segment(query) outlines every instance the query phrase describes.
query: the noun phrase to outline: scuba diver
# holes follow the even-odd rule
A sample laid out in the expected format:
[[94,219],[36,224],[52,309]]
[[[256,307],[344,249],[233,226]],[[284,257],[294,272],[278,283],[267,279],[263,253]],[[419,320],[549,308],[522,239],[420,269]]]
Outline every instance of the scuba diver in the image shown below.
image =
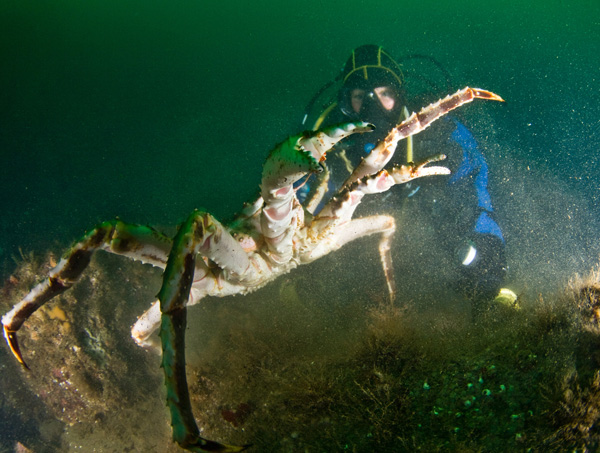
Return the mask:
[[[415,215],[426,215],[429,223],[435,231],[435,250],[442,250],[445,258],[435,261],[436,271],[443,267],[450,272],[453,289],[470,300],[474,320],[489,307],[492,300],[499,294],[506,272],[505,241],[500,227],[494,219],[494,212],[488,188],[489,168],[472,133],[456,116],[449,115],[440,121],[444,126],[428,129],[415,137],[424,153],[420,158],[442,152],[448,155],[446,163],[453,173],[450,177],[411,185],[388,196],[385,203],[401,214],[408,208],[406,200],[420,200],[411,214],[411,226]],[[409,116],[403,73],[399,64],[380,46],[364,45],[353,50],[340,74],[317,93],[309,103],[303,122],[305,126],[315,103],[325,91],[337,82],[342,84],[336,96],[326,104],[314,123],[313,129],[340,123],[365,121],[376,125],[375,131],[368,134],[356,134],[341,142],[327,155],[326,172],[328,196],[336,192],[358,164],[394,126]],[[406,141],[406,151],[402,152],[400,144],[394,158],[396,163],[413,162],[413,136]],[[316,187],[319,181],[309,180],[308,184],[298,188],[297,195],[301,201],[310,195],[310,186]],[[431,102],[417,99],[416,109]],[[422,56],[411,56],[410,58],[429,58]],[[431,59],[438,68],[443,70],[438,63]],[[400,221],[399,228],[405,228]]]

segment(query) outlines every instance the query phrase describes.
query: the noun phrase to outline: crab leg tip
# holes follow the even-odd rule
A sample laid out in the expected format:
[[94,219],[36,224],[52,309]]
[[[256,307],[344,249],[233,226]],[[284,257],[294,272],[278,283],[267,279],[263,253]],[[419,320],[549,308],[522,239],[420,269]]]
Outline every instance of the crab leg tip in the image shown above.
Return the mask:
[[501,102],[505,102],[503,98],[496,94],[490,91],[477,88],[473,88],[472,90],[473,94],[476,98],[490,100],[498,101]]
[[3,326],[4,336],[9,346],[11,351],[15,357],[25,368],[29,370],[28,366],[25,362],[20,351],[19,345],[18,343],[16,331],[11,331],[5,326]]
[[198,438],[199,441],[193,444],[183,446],[184,449],[194,452],[207,452],[230,453],[235,453],[247,450],[253,444],[248,444],[240,446],[229,445],[216,442],[201,438]]

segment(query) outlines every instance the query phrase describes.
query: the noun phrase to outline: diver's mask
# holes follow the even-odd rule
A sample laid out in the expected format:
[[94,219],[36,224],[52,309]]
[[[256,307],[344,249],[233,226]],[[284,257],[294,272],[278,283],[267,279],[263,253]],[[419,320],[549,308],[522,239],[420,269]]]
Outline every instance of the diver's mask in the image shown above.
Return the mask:
[[[353,88],[352,90],[346,90],[346,94],[340,108],[347,120],[352,122],[363,121],[373,124],[375,127],[375,131],[368,134],[360,134],[346,141],[346,145],[355,149],[363,150],[366,154],[370,153],[378,141],[382,140],[399,121],[401,116],[402,108],[396,90],[388,87],[379,87],[374,89]],[[352,162],[355,167],[359,162]]]
[[383,127],[387,128],[390,124],[395,124],[398,120],[400,108],[401,108],[397,91],[390,87],[376,87],[378,88],[365,89],[357,88],[345,90],[344,96],[340,107],[345,116],[354,121],[358,120],[367,121],[374,124],[378,127]]

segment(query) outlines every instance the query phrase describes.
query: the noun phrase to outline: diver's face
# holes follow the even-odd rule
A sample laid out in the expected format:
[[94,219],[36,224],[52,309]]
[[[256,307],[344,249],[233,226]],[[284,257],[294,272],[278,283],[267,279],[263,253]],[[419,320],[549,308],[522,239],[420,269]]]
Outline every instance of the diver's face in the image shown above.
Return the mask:
[[384,110],[389,112],[395,107],[397,99],[395,91],[389,87],[378,87],[370,92],[360,89],[354,89],[351,93],[351,106],[356,113],[360,113],[367,97],[374,101],[378,101],[381,106]]

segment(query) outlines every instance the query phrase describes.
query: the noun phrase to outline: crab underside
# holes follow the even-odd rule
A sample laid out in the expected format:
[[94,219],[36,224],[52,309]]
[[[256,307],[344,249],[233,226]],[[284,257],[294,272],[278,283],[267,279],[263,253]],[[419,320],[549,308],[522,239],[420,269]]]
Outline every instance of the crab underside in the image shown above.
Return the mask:
[[194,211],[171,238],[149,227],[113,220],[99,224],[78,241],[49,273],[48,277],[36,286],[2,318],[4,335],[12,352],[20,363],[27,368],[17,342],[17,332],[30,315],[48,301],[67,290],[79,279],[96,250],[103,250],[154,265],[164,270],[162,286],[157,299],[132,327],[132,336],[139,345],[152,345],[152,333],[160,329],[163,368],[174,439],[181,447],[190,451],[239,452],[247,447],[225,445],[201,437],[192,412],[185,372],[185,332],[187,307],[208,296],[225,296],[253,291],[300,265],[309,263],[356,239],[374,234],[380,234],[379,251],[390,298],[394,299],[395,287],[390,251],[395,225],[393,216],[381,215],[352,219],[354,212],[364,196],[384,192],[397,185],[425,176],[450,174],[448,168],[426,165],[445,159],[443,155],[434,156],[419,164],[394,165],[386,169],[399,141],[422,131],[439,118],[456,108],[477,98],[502,101],[500,97],[488,91],[467,87],[413,114],[394,128],[356,168],[335,196],[318,210],[324,190],[315,190],[315,196],[303,205],[296,198],[294,184],[307,175],[322,171],[325,154],[339,141],[352,134],[369,132],[374,126],[362,122],[346,124],[314,132],[308,132],[289,138],[272,150],[263,168],[260,198],[248,204],[228,226],[222,225],[208,212]]

